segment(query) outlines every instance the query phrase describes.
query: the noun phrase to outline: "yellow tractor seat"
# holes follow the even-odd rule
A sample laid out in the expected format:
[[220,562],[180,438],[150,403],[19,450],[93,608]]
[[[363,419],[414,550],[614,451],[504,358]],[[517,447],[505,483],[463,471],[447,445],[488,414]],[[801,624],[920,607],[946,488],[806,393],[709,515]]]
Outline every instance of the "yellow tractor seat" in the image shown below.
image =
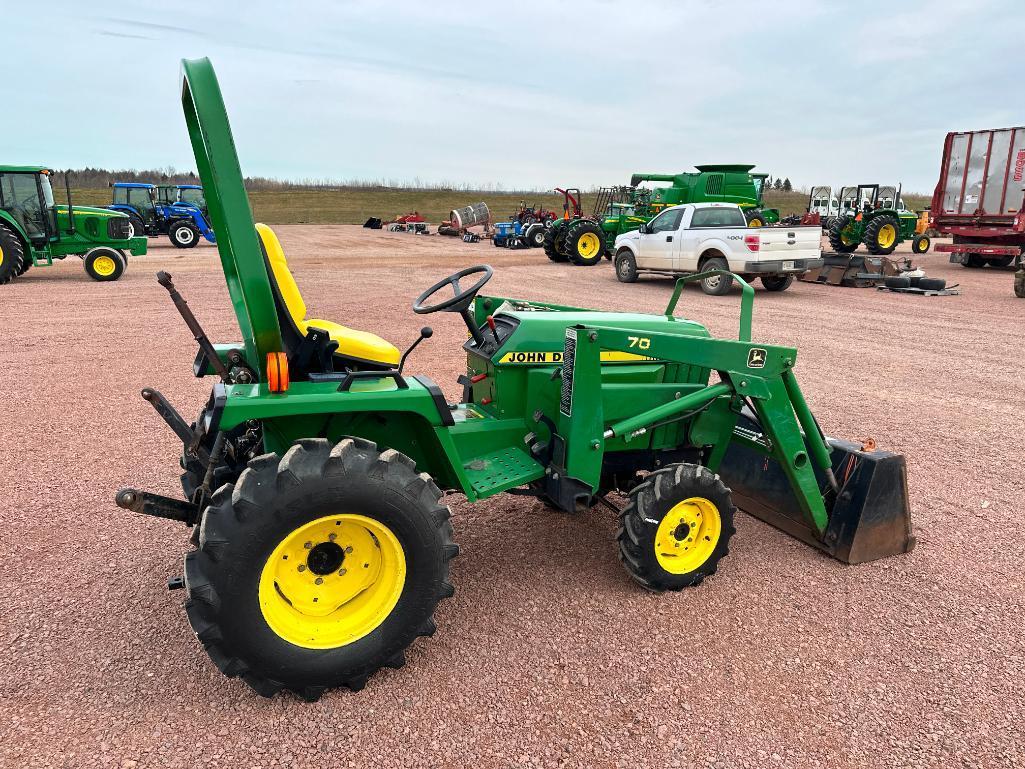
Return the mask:
[[[262,223],[256,226],[270,268],[272,281],[275,285],[275,301],[279,303],[279,316],[282,326],[290,322],[300,340],[307,338],[311,329],[318,329],[326,333],[338,345],[334,355],[355,363],[367,363],[380,367],[390,368],[399,365],[400,353],[396,347],[373,333],[353,329],[330,321],[306,318],[307,309],[297,284],[289,269],[281,244],[271,228]],[[282,328],[283,338],[288,336],[286,329]]]

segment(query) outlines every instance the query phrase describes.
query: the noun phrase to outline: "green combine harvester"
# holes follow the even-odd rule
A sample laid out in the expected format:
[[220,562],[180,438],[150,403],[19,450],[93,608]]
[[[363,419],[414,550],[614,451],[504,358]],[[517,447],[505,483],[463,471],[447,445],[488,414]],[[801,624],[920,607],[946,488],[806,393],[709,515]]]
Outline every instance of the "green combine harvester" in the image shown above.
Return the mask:
[[48,266],[69,256],[80,256],[83,260],[86,273],[96,281],[116,281],[127,267],[127,252],[136,255],[146,254],[146,238],[131,238],[128,216],[105,209],[73,205],[67,175],[65,179],[68,204],[62,206],[55,203],[50,181],[53,171],[43,166],[0,166],[0,284],[5,284],[34,267]]
[[473,503],[504,493],[531,497],[563,513],[582,514],[601,502],[619,517],[617,554],[630,578],[649,591],[680,591],[715,573],[728,552],[737,505],[850,564],[907,552],[913,545],[903,456],[824,437],[796,381],[797,350],[751,340],[753,289],[736,275],[743,292],[738,339],[714,339],[702,325],[674,314],[687,279],[681,279],[664,313],[611,313],[480,293],[493,274],[489,266],[472,266],[436,282],[412,303],[415,314],[458,313],[469,331],[461,401],[450,404],[432,378],[406,370],[412,351],[433,335],[426,326],[404,353],[375,334],[312,318],[272,229],[254,223],[219,86],[209,60],[183,61],[182,102],[239,331],[240,341],[213,345],[166,272],[158,275],[200,346],[192,373],[215,379],[209,398],[190,423],[155,389],[142,394],[182,441],[183,499],[126,488],[115,496],[119,507],[191,525],[193,548],[185,557],[184,576],[168,583],[186,589],[188,621],[217,668],[268,697],[284,689],[314,701],[329,687],[361,688],[380,667],[400,668],[415,638],[435,634],[435,606],[453,593],[448,564],[458,553],[443,493],[460,493]]
[[[555,221],[546,233],[544,248],[550,260],[584,266],[596,265],[603,257],[611,258],[616,237],[635,230],[655,217],[665,208],[686,203],[725,202],[738,204],[744,210],[749,226],[758,227],[779,222],[779,210],[764,207],[762,193],[767,174],[752,174],[753,165],[697,165],[697,173],[663,174],[633,174],[629,186],[605,187],[598,191],[591,216],[582,214],[579,198],[567,198],[566,210],[573,209],[573,215]],[[670,186],[650,188],[639,186],[644,182],[669,182]]]

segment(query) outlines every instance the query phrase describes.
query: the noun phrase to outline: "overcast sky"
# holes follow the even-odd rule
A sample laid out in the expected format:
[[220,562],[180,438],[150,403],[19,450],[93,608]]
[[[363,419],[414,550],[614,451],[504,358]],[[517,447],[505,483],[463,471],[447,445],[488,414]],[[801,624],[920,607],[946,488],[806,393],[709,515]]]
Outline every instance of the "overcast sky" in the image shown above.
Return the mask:
[[3,44],[6,76],[0,80],[2,162],[115,168],[194,167],[178,97],[179,59],[209,56],[219,73],[244,173],[282,178],[385,179],[501,185],[505,189],[626,183],[632,172],[678,172],[708,162],[745,162],[801,185],[896,181],[910,191],[932,192],[946,131],[1025,124],[1025,2],[1021,0],[858,2],[659,2],[478,3],[249,0],[245,2],[20,2],[5,0]]

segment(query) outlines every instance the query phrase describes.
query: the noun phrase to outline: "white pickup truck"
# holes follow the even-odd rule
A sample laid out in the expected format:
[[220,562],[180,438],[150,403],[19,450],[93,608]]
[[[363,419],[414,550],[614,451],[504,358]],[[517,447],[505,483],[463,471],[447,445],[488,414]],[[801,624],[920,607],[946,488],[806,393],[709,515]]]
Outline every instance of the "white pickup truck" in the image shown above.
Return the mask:
[[[638,230],[622,234],[616,238],[613,250],[617,277],[621,282],[635,282],[639,273],[675,275],[718,269],[728,270],[749,280],[758,276],[767,291],[784,291],[793,283],[794,276],[821,265],[821,228],[813,226],[748,228],[741,207],[726,203],[694,203],[668,208]],[[732,276],[717,276],[701,279],[701,287],[707,294],[723,295],[729,292],[733,282]]]

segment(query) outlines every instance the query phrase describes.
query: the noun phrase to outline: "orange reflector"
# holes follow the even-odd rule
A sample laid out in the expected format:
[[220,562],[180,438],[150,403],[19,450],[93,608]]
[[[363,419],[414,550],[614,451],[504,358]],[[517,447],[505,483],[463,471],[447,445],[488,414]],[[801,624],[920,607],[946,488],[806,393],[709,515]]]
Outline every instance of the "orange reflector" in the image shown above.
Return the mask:
[[281,393],[286,392],[289,388],[289,376],[287,356],[282,352],[272,352],[267,355],[267,368],[268,388],[271,393]]

